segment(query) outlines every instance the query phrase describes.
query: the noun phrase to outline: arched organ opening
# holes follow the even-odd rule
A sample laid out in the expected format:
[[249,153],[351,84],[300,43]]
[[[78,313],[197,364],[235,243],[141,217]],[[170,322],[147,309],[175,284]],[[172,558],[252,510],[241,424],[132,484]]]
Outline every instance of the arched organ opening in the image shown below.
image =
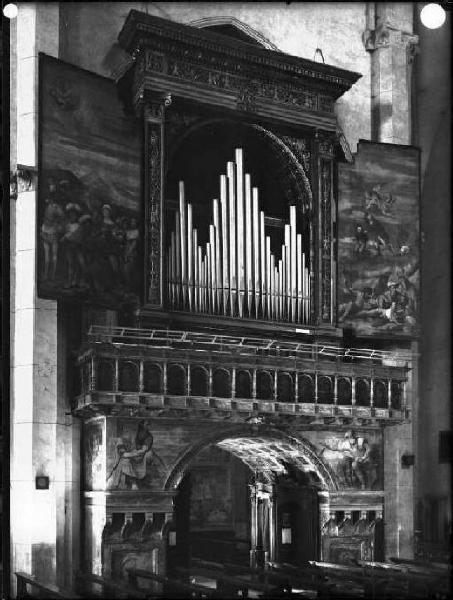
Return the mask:
[[283,243],[278,251],[273,251],[270,236],[266,227],[266,215],[260,206],[259,189],[253,185],[252,176],[244,171],[243,149],[238,147],[235,151],[235,161],[227,161],[226,172],[220,175],[220,197],[212,200],[212,221],[209,225],[208,239],[205,244],[199,243],[198,231],[194,222],[193,204],[187,201],[184,182],[179,181],[179,209],[176,213],[167,251],[167,262],[168,300],[171,308],[175,309],[236,317],[276,320],[308,324],[310,312],[310,275],[301,232],[299,232],[296,205],[290,205],[288,218],[284,225]]

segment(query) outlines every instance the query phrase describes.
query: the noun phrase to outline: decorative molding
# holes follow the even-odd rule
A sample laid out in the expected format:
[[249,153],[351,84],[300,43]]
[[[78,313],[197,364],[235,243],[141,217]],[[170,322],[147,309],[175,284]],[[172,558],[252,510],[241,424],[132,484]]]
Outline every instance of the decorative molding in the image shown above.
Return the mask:
[[265,48],[274,51],[279,51],[278,47],[267,39],[267,38],[253,28],[234,17],[228,16],[215,16],[211,17],[207,17],[189,22],[188,25],[202,29],[215,26],[230,25],[236,28],[254,40]]
[[199,85],[206,85],[217,89],[235,93],[237,97],[237,109],[248,111],[255,110],[256,99],[281,104],[300,106],[306,110],[333,113],[335,99],[335,95],[312,90],[306,85],[292,81],[271,81],[267,78],[261,76],[259,71],[251,70],[246,65],[238,70],[238,65],[219,60],[215,57],[205,57],[205,61],[200,55],[193,55],[190,61],[191,54],[185,54],[180,58],[171,53],[171,57],[165,58],[163,53],[148,49],[137,63],[136,79],[137,85],[146,74],[159,74]]
[[[295,76],[310,80],[326,87],[337,97],[346,91],[361,75],[352,72],[263,48],[203,29],[178,23],[132,10],[129,14],[118,38],[120,45],[132,54],[138,55],[138,51],[145,47],[163,51],[168,55],[184,57],[198,64],[206,64],[221,65],[221,70],[236,72],[242,71],[245,65],[265,75],[265,79],[272,79],[279,75],[289,81]],[[274,71],[273,75],[268,71]]]

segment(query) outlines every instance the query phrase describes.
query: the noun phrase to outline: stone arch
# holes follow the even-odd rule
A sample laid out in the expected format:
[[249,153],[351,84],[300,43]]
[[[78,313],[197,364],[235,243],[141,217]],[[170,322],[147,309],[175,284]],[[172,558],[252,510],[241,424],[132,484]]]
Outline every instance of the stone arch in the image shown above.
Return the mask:
[[259,45],[268,50],[279,51],[278,47],[259,32],[250,26],[236,18],[231,16],[218,16],[206,17],[188,22],[188,25],[202,29],[209,29],[211,27],[230,26],[236,29]]
[[271,427],[253,429],[247,424],[242,424],[219,431],[205,437],[187,450],[178,458],[166,480],[164,487],[166,491],[176,490],[197,455],[209,446],[231,438],[266,438],[270,441],[277,440],[295,447],[300,453],[300,458],[317,477],[320,483],[320,488],[329,491],[339,490],[339,484],[336,476],[330,466],[323,461],[318,455],[315,448],[308,440],[291,435]]

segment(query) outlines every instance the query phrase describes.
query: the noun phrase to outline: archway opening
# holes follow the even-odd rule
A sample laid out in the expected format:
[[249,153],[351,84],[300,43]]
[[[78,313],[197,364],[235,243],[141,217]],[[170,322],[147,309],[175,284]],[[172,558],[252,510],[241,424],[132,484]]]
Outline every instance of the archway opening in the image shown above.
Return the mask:
[[197,453],[185,470],[178,487],[178,493],[175,499],[174,528],[168,550],[168,569],[170,573],[181,567],[188,567],[196,561],[264,568],[268,561],[279,561],[297,565],[319,559],[320,545],[318,491],[324,486],[313,464],[290,439],[276,436],[251,434],[229,437],[206,446]]

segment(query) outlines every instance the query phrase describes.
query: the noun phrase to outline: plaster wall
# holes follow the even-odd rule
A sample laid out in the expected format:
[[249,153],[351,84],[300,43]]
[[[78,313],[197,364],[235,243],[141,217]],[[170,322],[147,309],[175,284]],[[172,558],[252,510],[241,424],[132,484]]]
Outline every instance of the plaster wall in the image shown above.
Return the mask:
[[186,24],[203,18],[234,17],[260,33],[283,52],[308,59],[313,60],[316,48],[321,48],[326,63],[361,73],[362,77],[337,103],[337,113],[340,124],[353,151],[359,138],[369,139],[371,135],[371,100],[370,96],[371,74],[371,61],[362,41],[362,34],[366,27],[366,3],[355,2],[303,3],[225,3],[221,2],[205,3],[190,2],[133,3],[83,3],[61,3],[60,40],[60,57],[69,62],[108,77],[114,72],[126,57],[117,44],[117,37],[130,10],[134,9]]

